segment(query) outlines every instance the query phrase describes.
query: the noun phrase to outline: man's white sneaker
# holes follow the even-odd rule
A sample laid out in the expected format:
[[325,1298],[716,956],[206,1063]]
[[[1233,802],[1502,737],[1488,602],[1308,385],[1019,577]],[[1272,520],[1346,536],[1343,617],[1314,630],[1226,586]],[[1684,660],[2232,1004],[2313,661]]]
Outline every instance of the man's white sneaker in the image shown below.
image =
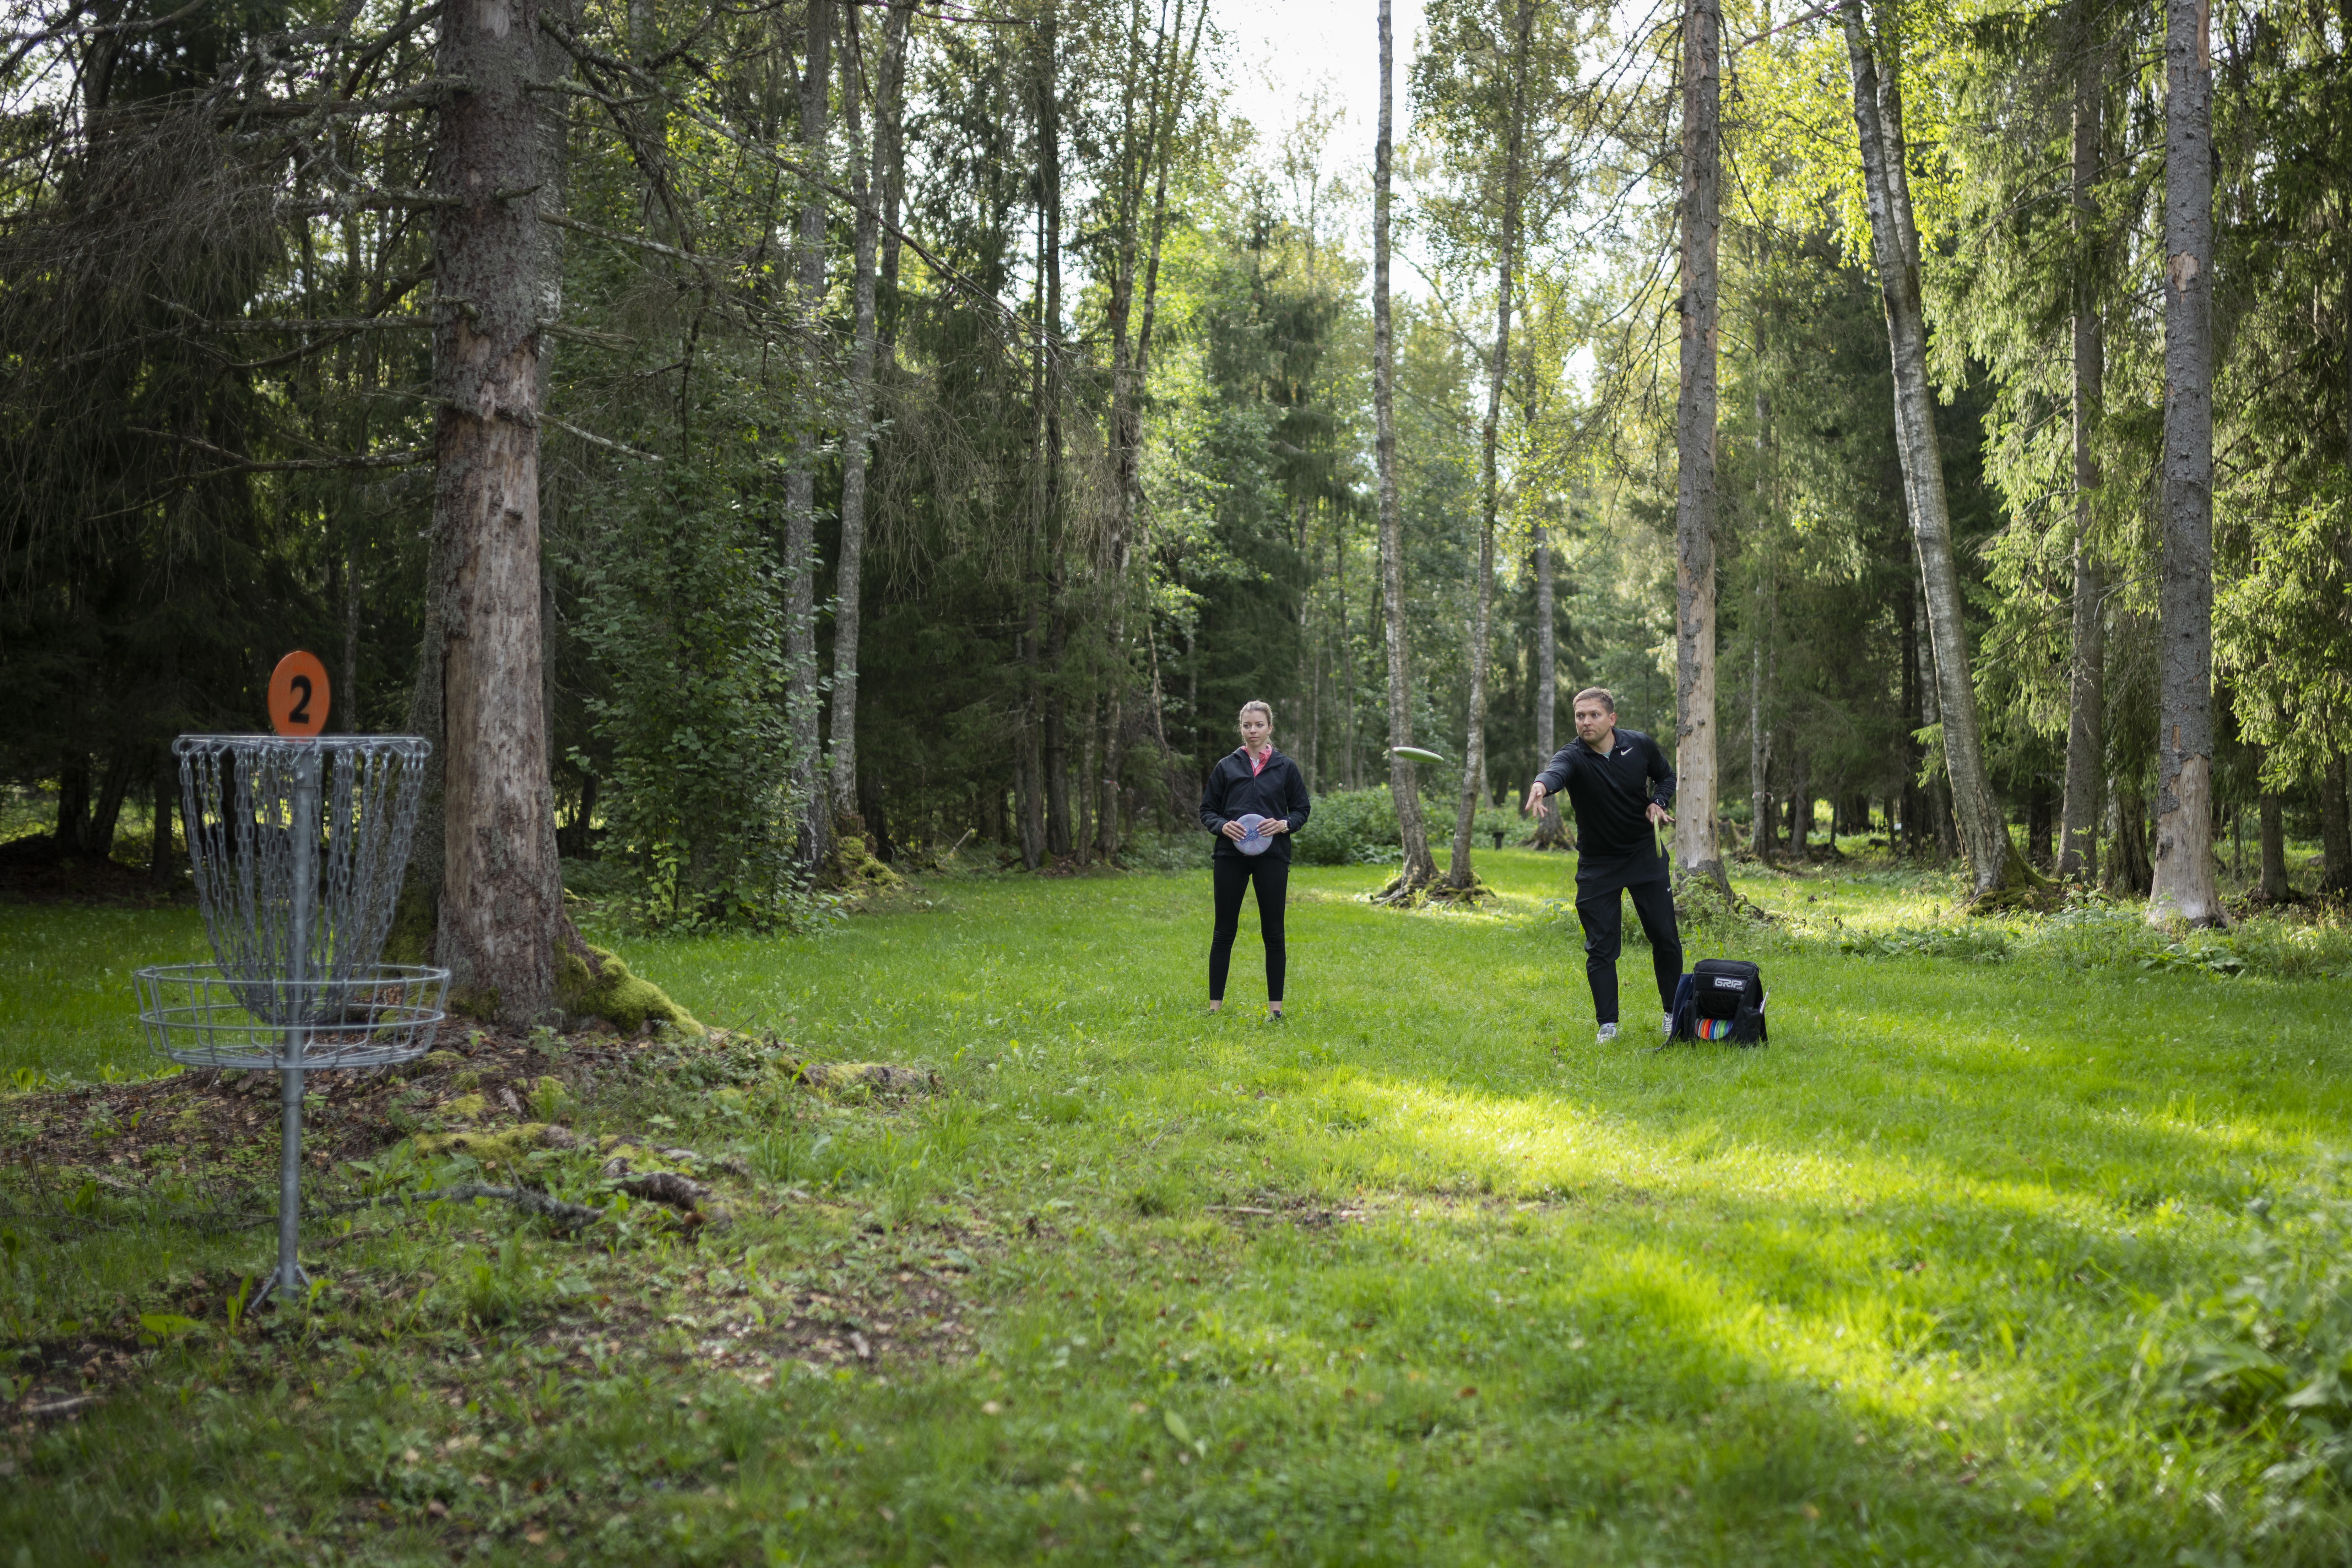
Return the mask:
[[1663,1014],[1662,1032],[1668,1037],[1672,1037],[1674,1026],[1674,1016],[1671,1011]]
[[1597,1044],[1606,1045],[1614,1041],[1618,1032],[1618,1026],[1614,1022],[1600,1025]]

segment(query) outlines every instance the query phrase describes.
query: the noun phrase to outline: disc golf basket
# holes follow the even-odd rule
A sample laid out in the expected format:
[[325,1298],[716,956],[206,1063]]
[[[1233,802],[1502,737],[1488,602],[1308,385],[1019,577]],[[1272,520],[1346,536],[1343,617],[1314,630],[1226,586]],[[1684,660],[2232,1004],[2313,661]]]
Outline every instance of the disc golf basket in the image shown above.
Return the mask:
[[415,822],[429,742],[415,737],[217,735],[177,739],[188,854],[215,963],[152,966],[136,972],[142,1024],[152,1050],[184,1065],[278,1073],[282,1127],[278,1266],[261,1297],[276,1292],[286,1305],[300,1300],[308,1279],[297,1262],[303,1076],[308,1069],[383,1068],[428,1052],[444,1015],[447,969],[378,963],[394,915]]

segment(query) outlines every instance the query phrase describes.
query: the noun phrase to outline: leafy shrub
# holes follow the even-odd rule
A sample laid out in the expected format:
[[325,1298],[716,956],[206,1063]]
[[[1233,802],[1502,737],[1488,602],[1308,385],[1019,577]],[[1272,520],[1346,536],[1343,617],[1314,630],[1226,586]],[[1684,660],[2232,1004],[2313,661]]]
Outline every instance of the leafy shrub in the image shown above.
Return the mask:
[[1931,956],[1983,963],[2034,959],[2071,968],[2191,973],[2230,976],[2252,973],[2288,980],[2352,975],[2352,929],[2336,913],[2292,911],[2252,915],[2228,930],[2169,931],[2148,924],[2138,901],[2118,902],[2088,893],[2056,915],[1995,921],[1963,919],[1948,923],[1839,932],[1837,945],[1845,953],[1866,957]]
[[1302,864],[1328,866],[1360,863],[1360,850],[1402,847],[1393,798],[1385,787],[1338,790],[1314,798],[1307,826],[1295,841],[1294,858]]
[[1848,934],[1840,938],[1840,950],[1850,954],[1878,957],[1916,955],[1949,958],[1981,963],[1999,963],[2011,956],[2010,934],[1999,925],[1972,925],[1899,927],[1882,931]]
[[1206,868],[1213,847],[1209,835],[1194,826],[1165,833],[1150,830],[1139,831],[1119,850],[1120,859],[1132,868],[1162,871],[1181,871]]

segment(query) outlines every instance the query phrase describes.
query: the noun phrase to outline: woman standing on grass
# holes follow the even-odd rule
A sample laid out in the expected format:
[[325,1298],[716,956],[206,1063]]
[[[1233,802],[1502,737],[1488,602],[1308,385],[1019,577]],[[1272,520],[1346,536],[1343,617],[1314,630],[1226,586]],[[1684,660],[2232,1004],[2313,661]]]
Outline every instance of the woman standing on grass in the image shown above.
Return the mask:
[[1201,798],[1202,826],[1217,837],[1213,854],[1214,923],[1210,960],[1210,1010],[1216,1013],[1222,1005],[1244,889],[1254,880],[1265,956],[1269,1018],[1282,1017],[1286,957],[1283,921],[1291,848],[1287,838],[1306,826],[1310,810],[1307,790],[1297,764],[1271,745],[1272,711],[1267,703],[1252,700],[1239,710],[1241,746],[1213,766]]

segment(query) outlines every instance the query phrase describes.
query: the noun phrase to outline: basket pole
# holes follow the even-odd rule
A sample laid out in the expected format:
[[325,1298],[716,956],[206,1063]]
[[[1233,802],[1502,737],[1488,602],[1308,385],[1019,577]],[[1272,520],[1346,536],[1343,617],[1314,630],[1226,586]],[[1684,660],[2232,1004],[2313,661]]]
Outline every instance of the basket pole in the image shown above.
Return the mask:
[[300,1301],[308,1281],[298,1261],[304,1048],[309,1026],[305,1009],[308,945],[317,889],[315,857],[318,846],[320,757],[316,751],[306,749],[296,763],[291,800],[292,862],[288,995],[291,998],[281,1073],[281,1147],[278,1266],[267,1294],[275,1291],[284,1306]]

